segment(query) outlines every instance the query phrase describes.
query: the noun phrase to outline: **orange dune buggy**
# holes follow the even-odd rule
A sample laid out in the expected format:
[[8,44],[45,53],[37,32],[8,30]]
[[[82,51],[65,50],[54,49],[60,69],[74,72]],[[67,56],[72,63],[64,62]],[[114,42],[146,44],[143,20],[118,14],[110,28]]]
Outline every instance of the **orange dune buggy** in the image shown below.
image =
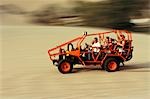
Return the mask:
[[[80,64],[86,66],[90,65],[91,66],[98,66],[105,70],[109,72],[113,72],[119,70],[120,64],[121,62],[122,64],[126,61],[128,61],[133,58],[132,57],[133,48],[132,43],[132,37],[131,32],[124,30],[111,30],[113,31],[106,32],[89,34],[85,33],[81,36],[62,44],[54,48],[48,50],[48,53],[50,57],[50,60],[52,60],[53,64],[57,66],[59,71],[64,74],[72,72],[74,64]],[[87,42],[91,40],[88,39],[92,39],[89,37],[97,37],[102,46],[96,48],[100,51],[95,53],[93,49],[96,47],[88,46]],[[122,34],[123,35],[125,39],[124,40],[125,43],[124,44],[122,47],[122,52],[119,51],[118,42],[120,42],[121,38]],[[111,42],[111,46],[104,46],[105,40],[106,37],[113,38],[113,42]],[[89,56],[90,58],[90,59],[88,58]],[[82,47],[85,46],[84,48]]]

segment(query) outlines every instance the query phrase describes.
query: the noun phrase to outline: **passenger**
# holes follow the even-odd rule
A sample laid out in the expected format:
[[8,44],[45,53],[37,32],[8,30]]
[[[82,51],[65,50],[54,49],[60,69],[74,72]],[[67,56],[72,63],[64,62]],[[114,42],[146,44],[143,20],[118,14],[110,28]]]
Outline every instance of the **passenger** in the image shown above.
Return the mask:
[[114,39],[112,38],[110,38],[109,45],[109,47],[111,50],[114,43]]
[[116,48],[117,43],[116,40],[117,39],[110,38],[109,50],[110,48],[111,52],[114,52]]
[[103,44],[104,48],[109,48],[110,38],[108,37],[107,36],[104,42],[104,46]]
[[109,37],[106,37],[105,43],[104,44],[104,48],[108,51],[105,53],[111,53],[114,47],[114,39]]
[[124,35],[120,35],[120,37],[121,37],[119,42],[117,43],[119,52],[121,53],[124,52],[123,47],[124,49],[125,41],[125,36]]
[[106,39],[104,43],[104,48],[110,49],[111,45],[112,47],[115,42],[115,39],[108,37],[106,37]]

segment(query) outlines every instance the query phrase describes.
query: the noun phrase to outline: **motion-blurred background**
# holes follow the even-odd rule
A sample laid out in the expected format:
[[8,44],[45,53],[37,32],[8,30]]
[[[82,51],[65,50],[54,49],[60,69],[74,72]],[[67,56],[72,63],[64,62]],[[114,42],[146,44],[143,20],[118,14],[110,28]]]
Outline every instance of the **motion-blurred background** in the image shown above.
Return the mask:
[[[149,0],[0,0],[0,99],[70,99],[149,99],[150,95],[150,51],[149,42],[150,38],[149,31],[149,26],[150,21],[149,14]],[[138,32],[133,32],[133,44],[134,48],[133,59],[125,64],[125,66],[120,71],[113,73],[108,73],[104,71],[95,68],[76,68],[75,66],[76,73],[65,75],[61,75],[49,59],[47,52],[48,49],[52,48],[72,39],[79,36],[83,35],[84,30],[88,33],[93,33],[110,31],[111,28],[127,29],[130,30]],[[86,42],[91,43],[92,38]]]
[[64,26],[78,26],[97,27],[113,28],[118,29],[126,29],[139,32],[148,32],[149,30],[150,23],[149,6],[150,5],[149,0],[1,0],[0,3],[0,10],[1,24],[4,25],[21,25],[27,23],[27,24],[48,25],[57,26],[55,25]]

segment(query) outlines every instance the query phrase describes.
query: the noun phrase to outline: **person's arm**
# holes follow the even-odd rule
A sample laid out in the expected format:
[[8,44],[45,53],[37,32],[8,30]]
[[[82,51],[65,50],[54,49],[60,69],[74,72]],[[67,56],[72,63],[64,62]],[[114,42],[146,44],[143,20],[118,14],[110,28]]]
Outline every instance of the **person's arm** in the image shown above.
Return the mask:
[[122,45],[125,46],[125,41],[122,41]]
[[125,41],[121,41],[121,43],[116,43],[119,45],[123,47],[125,45]]

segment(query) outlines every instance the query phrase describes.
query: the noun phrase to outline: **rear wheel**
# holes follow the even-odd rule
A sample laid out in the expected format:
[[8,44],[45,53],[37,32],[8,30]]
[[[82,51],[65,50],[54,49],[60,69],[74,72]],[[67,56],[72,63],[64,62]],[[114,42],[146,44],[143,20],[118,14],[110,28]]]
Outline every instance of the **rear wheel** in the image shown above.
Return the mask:
[[58,66],[58,70],[62,73],[64,74],[72,72],[73,66],[70,62],[66,60],[63,60],[59,62]]
[[113,72],[119,70],[119,61],[118,61],[114,58],[109,58],[105,61],[104,66],[105,70],[109,72]]

